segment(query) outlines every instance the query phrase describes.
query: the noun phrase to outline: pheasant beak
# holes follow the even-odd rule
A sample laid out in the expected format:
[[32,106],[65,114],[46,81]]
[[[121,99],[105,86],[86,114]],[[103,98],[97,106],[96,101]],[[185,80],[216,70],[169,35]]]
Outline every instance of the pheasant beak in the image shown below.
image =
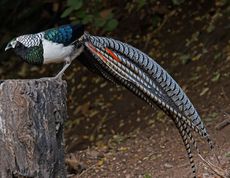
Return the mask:
[[12,47],[11,43],[8,43],[5,49],[5,51],[6,51],[12,48]]

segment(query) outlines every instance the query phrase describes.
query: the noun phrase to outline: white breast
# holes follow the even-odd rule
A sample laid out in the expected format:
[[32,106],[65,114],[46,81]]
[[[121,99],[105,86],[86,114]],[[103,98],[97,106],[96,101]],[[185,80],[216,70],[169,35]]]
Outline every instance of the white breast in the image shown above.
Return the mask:
[[70,56],[73,51],[74,47],[73,45],[68,46],[64,46],[63,44],[54,43],[49,41],[45,39],[43,39],[42,42],[43,46],[43,50],[44,64],[51,63],[57,63],[64,62],[64,59],[69,56]]

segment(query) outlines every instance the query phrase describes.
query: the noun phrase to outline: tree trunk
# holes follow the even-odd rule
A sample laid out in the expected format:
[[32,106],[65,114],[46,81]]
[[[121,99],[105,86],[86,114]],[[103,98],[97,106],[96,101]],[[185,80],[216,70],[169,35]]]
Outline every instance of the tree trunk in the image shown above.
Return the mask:
[[66,177],[66,174],[64,162],[64,140],[63,135],[64,119],[65,121],[67,116],[66,101],[66,84],[64,81],[60,81],[44,79],[40,79],[36,80],[8,80],[0,82],[0,178],[19,178],[27,177],[32,178],[36,177],[47,178],[61,178]]

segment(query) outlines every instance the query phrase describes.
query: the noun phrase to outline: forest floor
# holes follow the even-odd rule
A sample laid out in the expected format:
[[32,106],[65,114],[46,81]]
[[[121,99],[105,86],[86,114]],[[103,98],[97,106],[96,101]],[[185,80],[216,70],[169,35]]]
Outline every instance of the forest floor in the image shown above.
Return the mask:
[[[77,69],[78,75],[77,95],[79,102],[76,111],[69,97],[69,110],[76,112],[77,118],[70,118],[66,126],[66,161],[69,177],[76,178],[90,177],[129,178],[137,177],[142,178],[173,178],[192,177],[191,170],[184,146],[176,128],[170,119],[157,108],[152,108],[122,87],[117,87],[100,78],[84,69]],[[209,149],[207,143],[196,135],[201,153],[204,157],[223,169],[230,171],[230,32],[230,7],[213,7],[206,4],[197,6],[188,4],[187,8],[177,9],[167,15],[162,26],[153,32],[148,32],[146,36],[140,33],[120,40],[133,44],[155,58],[173,77],[180,84],[199,112],[215,145],[215,151],[220,161],[219,164]],[[219,177],[208,168],[195,153],[195,161],[198,168],[198,177],[210,178]],[[128,18],[124,18],[118,26],[127,25]],[[132,32],[132,27],[127,27],[127,31]]]

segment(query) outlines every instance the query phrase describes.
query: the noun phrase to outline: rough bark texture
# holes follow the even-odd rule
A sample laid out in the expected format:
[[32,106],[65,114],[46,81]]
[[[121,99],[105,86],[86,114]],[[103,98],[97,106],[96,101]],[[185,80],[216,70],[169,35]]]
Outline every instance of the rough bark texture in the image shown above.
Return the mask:
[[40,79],[38,80],[11,80],[1,81],[0,88],[0,177],[3,178],[28,177],[54,178],[61,177],[61,178],[66,177],[64,161],[64,152],[63,129],[64,121],[67,117],[66,104],[66,83],[62,81],[49,80],[45,79]]

